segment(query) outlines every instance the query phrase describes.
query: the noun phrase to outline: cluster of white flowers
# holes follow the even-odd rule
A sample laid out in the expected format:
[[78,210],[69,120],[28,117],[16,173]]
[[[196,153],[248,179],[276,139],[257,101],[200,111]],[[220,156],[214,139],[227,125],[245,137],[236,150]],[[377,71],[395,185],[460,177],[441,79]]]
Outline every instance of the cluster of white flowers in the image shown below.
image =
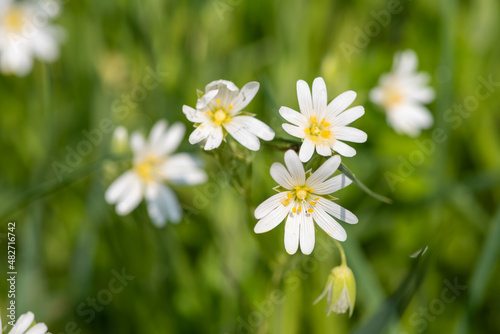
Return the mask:
[[26,76],[32,69],[35,58],[47,62],[52,62],[58,59],[59,55],[59,45],[64,35],[62,29],[56,26],[50,25],[48,20],[56,18],[60,13],[58,2],[41,0],[36,2],[29,2],[15,3],[14,0],[2,0],[0,3],[0,70],[5,74],[14,74],[20,76]]

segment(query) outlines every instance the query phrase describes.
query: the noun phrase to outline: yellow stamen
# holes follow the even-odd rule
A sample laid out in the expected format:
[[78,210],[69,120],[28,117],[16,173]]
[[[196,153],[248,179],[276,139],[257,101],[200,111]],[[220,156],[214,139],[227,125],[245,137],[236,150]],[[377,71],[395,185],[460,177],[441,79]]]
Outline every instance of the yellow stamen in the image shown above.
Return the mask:
[[292,209],[293,214],[294,213],[298,212],[297,211],[297,210],[294,206]]
[[317,203],[312,201],[309,203],[313,206],[316,206],[317,204]]
[[302,207],[300,205],[298,208],[299,213],[303,212],[302,211]]
[[332,136],[332,132],[329,130],[323,130],[321,133],[321,137],[327,139],[331,138]]
[[288,194],[287,192],[287,196],[290,200],[292,198],[292,194],[289,192]]
[[228,108],[231,109],[233,109],[233,105],[231,103]]
[[220,104],[222,102],[220,101],[222,100],[218,99],[217,98],[216,103]]
[[307,210],[308,213],[312,213],[315,211],[311,208]]

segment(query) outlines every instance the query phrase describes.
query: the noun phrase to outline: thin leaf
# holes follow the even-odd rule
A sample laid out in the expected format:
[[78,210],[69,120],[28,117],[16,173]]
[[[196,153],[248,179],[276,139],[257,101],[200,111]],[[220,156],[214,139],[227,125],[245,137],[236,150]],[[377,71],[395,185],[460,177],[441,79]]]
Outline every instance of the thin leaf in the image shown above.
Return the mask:
[[371,190],[364,184],[356,178],[354,174],[342,163],[341,163],[338,169],[341,172],[353,181],[354,185],[355,184],[366,193],[372,197],[380,201],[390,204],[394,203],[391,199],[376,193]]

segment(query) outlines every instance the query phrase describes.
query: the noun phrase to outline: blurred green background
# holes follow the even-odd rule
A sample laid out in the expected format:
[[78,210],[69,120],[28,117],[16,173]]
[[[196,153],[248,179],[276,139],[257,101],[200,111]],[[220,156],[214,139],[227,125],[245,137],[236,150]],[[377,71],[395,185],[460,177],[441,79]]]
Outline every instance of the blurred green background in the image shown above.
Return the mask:
[[[145,0],[82,1],[66,0],[61,17],[55,22],[67,31],[60,60],[50,65],[37,62],[29,77],[0,76],[0,181],[1,247],[6,248],[7,221],[17,221],[17,314],[30,310],[55,333],[168,333],[346,333],[352,330],[375,334],[379,325],[384,333],[500,333],[500,297],[498,255],[500,244],[500,97],[498,84],[490,87],[491,94],[462,115],[454,107],[474,100],[482,78],[500,82],[499,3],[494,0],[464,1],[400,1],[388,23],[374,19],[393,6],[393,1],[275,1],[253,0],[173,1]],[[104,133],[101,141],[59,182],[53,168],[54,162],[65,163],[68,151],[87,138],[83,132],[98,129],[103,118],[145,133],[159,119],[184,122],[191,129],[181,110],[183,104],[196,105],[196,91],[212,80],[227,79],[241,87],[253,79],[262,83],[259,93],[246,110],[272,126],[279,137],[289,138],[281,128],[280,105],[298,109],[295,87],[298,78],[311,83],[317,75],[325,78],[330,100],[350,88],[358,93],[355,105],[364,105],[367,114],[353,124],[369,134],[367,143],[353,145],[359,154],[342,160],[368,187],[394,200],[392,206],[375,200],[353,185],[338,193],[338,203],[358,215],[359,224],[345,227],[349,235],[345,245],[348,262],[356,276],[358,291],[354,315],[325,315],[326,301],[312,305],[339,259],[334,243],[318,228],[316,248],[311,256],[285,254],[283,225],[261,236],[253,233],[255,207],[274,192],[268,168],[284,154],[267,146],[252,156],[252,167],[246,169],[247,192],[239,194],[228,181],[229,162],[221,172],[213,156],[184,141],[180,149],[202,157],[211,181],[195,188],[175,188],[184,206],[184,222],[157,230],[150,221],[143,203],[129,216],[119,217],[104,200],[104,190],[128,165],[109,159],[111,133]],[[398,135],[386,124],[385,115],[367,99],[369,90],[376,85],[379,75],[390,70],[394,51],[413,48],[419,56],[419,70],[429,72],[438,97],[429,107],[447,139],[441,143],[432,142],[432,130],[425,131],[418,139]],[[167,74],[157,87],[129,106],[127,117],[119,117],[117,110],[140,87],[150,68]],[[118,293],[109,293],[111,279],[122,270],[133,277]],[[467,286],[449,303],[449,286],[454,282]],[[6,280],[1,280],[0,304],[5,324]],[[421,261],[408,256],[426,245],[431,245]],[[388,172],[402,177],[392,188],[387,182]],[[0,260],[3,278],[6,271],[6,252],[2,248]],[[403,165],[418,155],[422,158],[406,172]],[[357,50],[348,56],[345,46]],[[408,274],[413,283],[404,283]]]

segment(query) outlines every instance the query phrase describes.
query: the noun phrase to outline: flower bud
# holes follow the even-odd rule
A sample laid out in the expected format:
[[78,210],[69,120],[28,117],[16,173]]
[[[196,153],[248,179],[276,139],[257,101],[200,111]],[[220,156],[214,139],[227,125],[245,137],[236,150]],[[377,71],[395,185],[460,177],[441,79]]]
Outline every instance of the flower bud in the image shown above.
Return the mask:
[[326,286],[321,294],[314,303],[315,304],[326,296],[327,298],[328,306],[327,310],[329,315],[332,311],[338,314],[345,313],[349,308],[349,316],[351,316],[354,308],[355,303],[356,289],[354,276],[350,268],[343,264],[334,268],[333,268],[328,278]]
[[112,152],[115,154],[121,154],[129,152],[128,137],[128,131],[122,126],[118,126],[115,130],[113,134],[112,141]]

